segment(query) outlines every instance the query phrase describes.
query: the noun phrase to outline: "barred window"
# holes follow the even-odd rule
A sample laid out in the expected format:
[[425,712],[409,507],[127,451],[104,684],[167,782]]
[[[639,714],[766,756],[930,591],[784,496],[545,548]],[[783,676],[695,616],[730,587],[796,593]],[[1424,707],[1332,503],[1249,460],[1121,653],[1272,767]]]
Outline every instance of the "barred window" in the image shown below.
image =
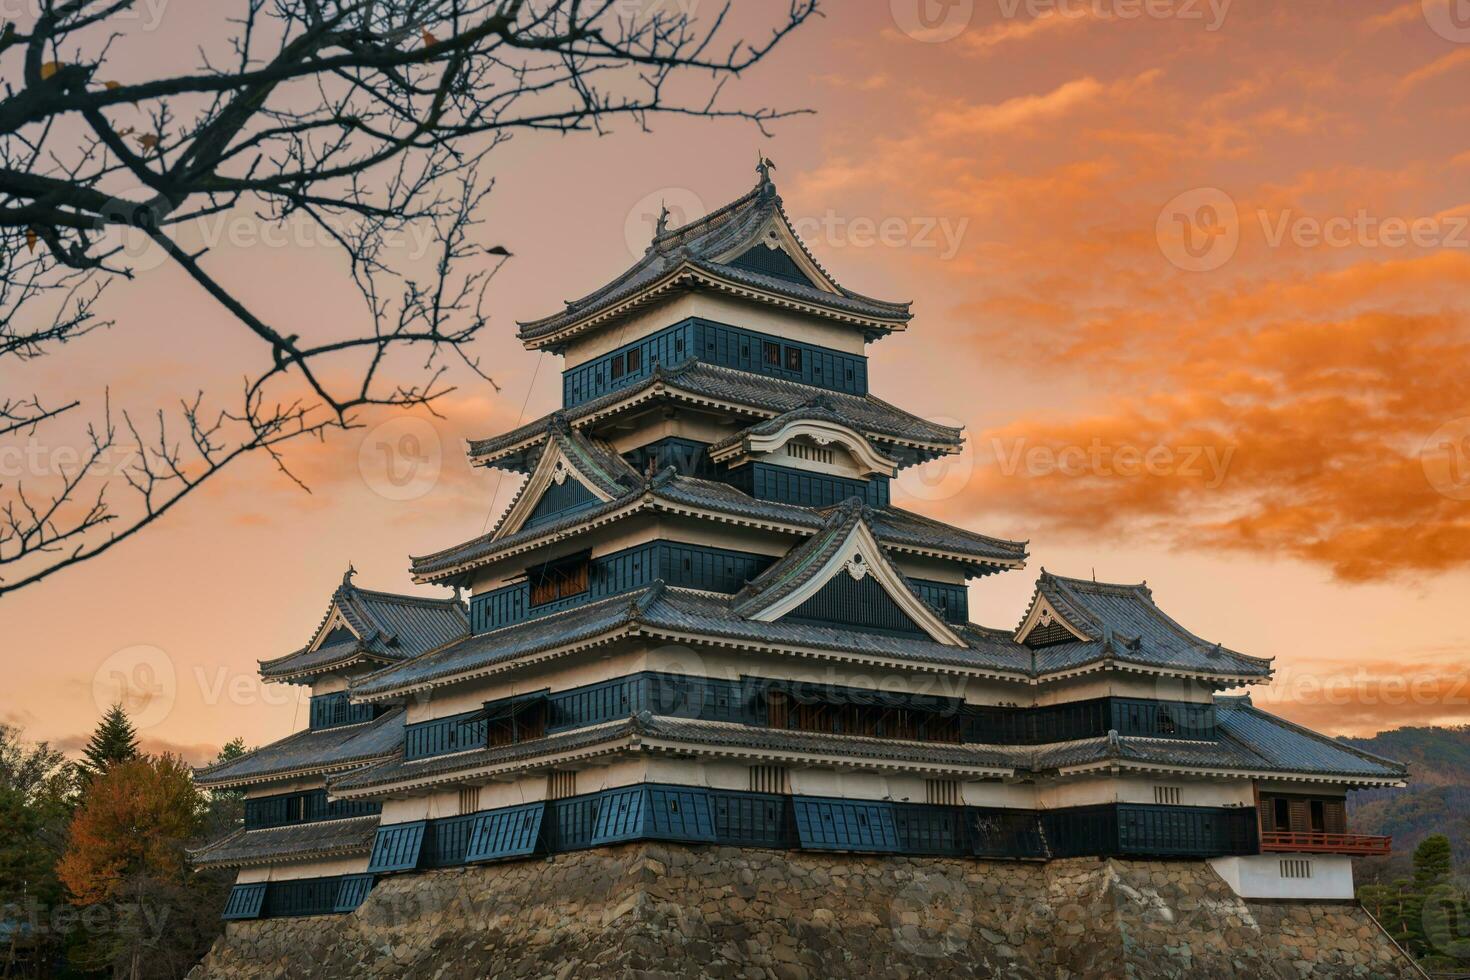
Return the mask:
[[554,800],[570,798],[577,795],[577,773],[573,771],[554,771],[548,774],[548,799]]
[[963,803],[961,786],[958,780],[939,780],[927,779],[926,784],[926,803],[933,805],[957,806]]
[[1154,786],[1155,803],[1162,805],[1180,805],[1182,797],[1182,788],[1175,786]]
[[774,794],[785,794],[789,792],[789,772],[787,768],[782,766],[752,766],[749,771],[750,775],[750,788],[751,792]]
[[460,787],[458,811],[461,816],[479,811],[480,787],[476,786]]

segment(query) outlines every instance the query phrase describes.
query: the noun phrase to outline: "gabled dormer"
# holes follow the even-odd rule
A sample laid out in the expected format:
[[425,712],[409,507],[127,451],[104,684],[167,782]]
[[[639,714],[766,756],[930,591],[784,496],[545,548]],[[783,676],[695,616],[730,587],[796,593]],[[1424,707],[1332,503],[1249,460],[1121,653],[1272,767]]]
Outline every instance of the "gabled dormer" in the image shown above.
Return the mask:
[[499,540],[520,531],[619,499],[639,484],[641,478],[611,447],[587,438],[554,416],[547,422],[544,447],[530,476],[511,503],[490,540]]
[[823,398],[742,430],[709,447],[709,457],[713,462],[735,467],[758,460],[856,479],[875,477],[890,478],[897,474],[900,463],[884,453],[856,428],[853,421],[838,412]]
[[267,681],[309,684],[326,675],[363,673],[435,649],[468,633],[467,610],[457,597],[440,600],[361,589],[354,584],[355,569],[348,567],[310,641],[302,648],[286,656],[259,662],[260,675]]
[[1225,685],[1254,682],[1271,676],[1271,659],[1248,656],[1199,637],[1170,617],[1155,603],[1147,584],[1115,584],[1058,576],[1042,570],[1027,611],[1015,633],[1014,640],[1036,651],[1037,662],[1055,670],[1107,662],[1138,668],[1213,677]]
[[747,619],[768,623],[783,619],[867,630],[924,635],[939,643],[955,647],[966,645],[939,613],[921,599],[881,547],[868,520],[869,509],[854,498],[834,509],[822,529],[767,569],[732,599],[732,611]]

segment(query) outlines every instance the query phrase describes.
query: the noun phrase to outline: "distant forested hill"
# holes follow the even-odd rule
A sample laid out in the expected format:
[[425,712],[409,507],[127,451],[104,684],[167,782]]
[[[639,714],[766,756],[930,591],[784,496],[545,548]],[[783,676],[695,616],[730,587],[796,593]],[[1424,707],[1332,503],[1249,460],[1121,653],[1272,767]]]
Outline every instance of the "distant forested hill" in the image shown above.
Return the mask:
[[1360,883],[1408,875],[1412,850],[1427,834],[1444,833],[1451,839],[1457,866],[1470,871],[1470,726],[1464,727],[1408,727],[1380,733],[1373,737],[1342,740],[1363,750],[1407,763],[1410,767],[1410,786],[1406,789],[1363,790],[1349,794],[1350,828],[1356,832],[1393,835],[1394,855],[1387,859],[1371,859],[1360,861]]

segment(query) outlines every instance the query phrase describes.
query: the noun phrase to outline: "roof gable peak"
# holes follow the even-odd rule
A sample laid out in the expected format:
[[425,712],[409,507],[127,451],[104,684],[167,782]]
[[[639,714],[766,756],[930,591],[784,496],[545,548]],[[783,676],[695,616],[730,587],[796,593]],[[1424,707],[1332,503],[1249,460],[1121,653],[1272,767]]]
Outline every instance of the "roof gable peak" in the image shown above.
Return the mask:
[[606,504],[624,495],[639,479],[635,471],[609,447],[599,444],[571,428],[561,416],[553,415],[548,421],[545,447],[532,473],[511,502],[503,518],[491,536],[493,542],[520,531],[532,517],[538,506],[554,488],[565,486],[569,480],[582,487],[590,498],[598,503]]
[[890,561],[870,525],[871,510],[858,498],[851,498],[831,509],[823,528],[747,585],[733,600],[733,609],[744,618],[770,623],[794,612],[844,574],[859,582],[871,577],[908,620],[935,641],[948,646],[966,646],[964,642],[938,614],[913,592],[902,573]]

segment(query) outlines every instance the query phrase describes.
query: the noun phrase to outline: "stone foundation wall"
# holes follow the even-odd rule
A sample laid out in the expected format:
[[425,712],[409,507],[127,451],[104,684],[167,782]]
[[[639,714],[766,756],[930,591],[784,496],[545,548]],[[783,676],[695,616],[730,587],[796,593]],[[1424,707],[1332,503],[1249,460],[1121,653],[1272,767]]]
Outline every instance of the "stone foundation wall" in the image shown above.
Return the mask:
[[1243,902],[1204,862],[1075,859],[1041,864],[818,854],[652,844],[633,844],[533,861],[401,876],[382,881],[354,915],[232,923],[191,978],[525,977],[580,978],[684,978],[1001,977],[1034,978],[1117,977],[1264,978],[1420,976],[1362,910],[1349,904]]

